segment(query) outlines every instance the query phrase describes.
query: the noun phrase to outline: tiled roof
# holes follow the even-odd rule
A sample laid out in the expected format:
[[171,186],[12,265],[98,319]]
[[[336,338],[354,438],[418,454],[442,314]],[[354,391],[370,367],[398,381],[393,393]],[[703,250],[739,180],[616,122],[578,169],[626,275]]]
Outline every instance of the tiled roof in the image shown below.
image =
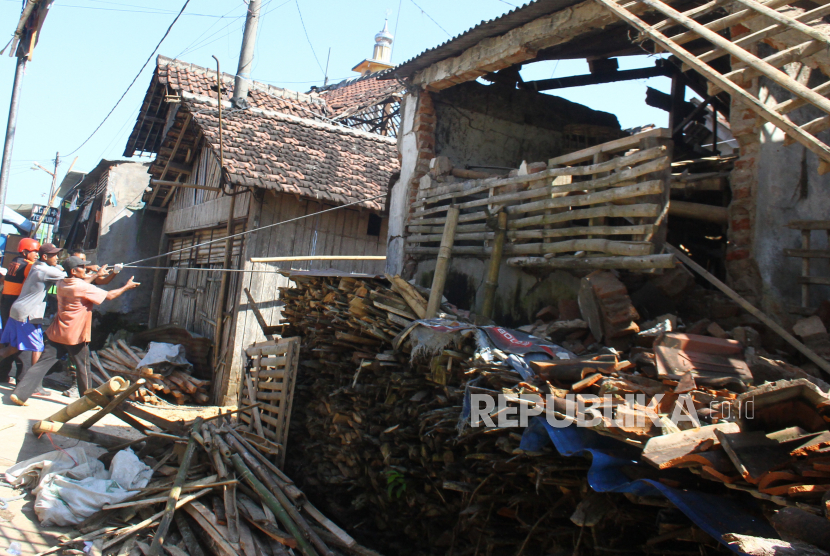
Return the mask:
[[371,106],[379,104],[391,96],[401,94],[404,87],[394,80],[379,80],[379,73],[371,75],[347,80],[319,91],[320,97],[324,99],[330,112],[335,119],[344,115],[357,113]]
[[[253,82],[247,98],[249,105],[267,110],[282,112],[302,117],[326,116],[325,103],[309,95],[256,82]],[[216,98],[216,72],[199,66],[159,56],[157,71],[160,83],[165,84],[178,93],[185,91],[195,94]],[[222,76],[223,100],[229,101],[233,95],[234,76],[223,72]]]
[[[166,123],[165,116],[169,105],[166,99],[167,94],[180,95],[185,92],[216,98],[216,71],[158,55],[156,69],[144,99],[133,130],[127,142],[124,156],[131,157],[138,153],[158,153],[163,140],[162,134]],[[247,99],[250,105],[255,107],[287,113],[307,118],[328,117],[325,101],[315,96],[276,87],[254,81],[251,85]],[[223,72],[222,77],[223,100],[230,100],[233,90],[234,76]]]
[[[399,167],[396,155],[396,141],[391,138],[260,108],[253,108],[243,111],[223,111],[223,136],[225,168],[230,181],[238,185],[259,187],[340,204],[364,201],[361,206],[374,210],[383,210],[384,198],[370,200],[374,196],[385,195],[390,177]],[[219,154],[217,103],[208,97],[185,94],[183,98],[185,108],[193,114],[193,123],[199,127],[217,155]]]

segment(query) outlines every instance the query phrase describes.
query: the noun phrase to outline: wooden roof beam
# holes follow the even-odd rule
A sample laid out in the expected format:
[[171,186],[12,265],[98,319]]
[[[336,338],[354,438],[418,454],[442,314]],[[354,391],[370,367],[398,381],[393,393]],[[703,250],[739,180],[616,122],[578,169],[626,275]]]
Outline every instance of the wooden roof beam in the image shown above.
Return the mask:
[[[164,168],[160,176],[159,181],[164,180],[177,151],[186,133],[188,127],[192,118],[192,113],[188,112],[179,134],[172,152],[168,158]],[[159,188],[153,188],[153,192],[147,204],[151,206],[158,194]]]

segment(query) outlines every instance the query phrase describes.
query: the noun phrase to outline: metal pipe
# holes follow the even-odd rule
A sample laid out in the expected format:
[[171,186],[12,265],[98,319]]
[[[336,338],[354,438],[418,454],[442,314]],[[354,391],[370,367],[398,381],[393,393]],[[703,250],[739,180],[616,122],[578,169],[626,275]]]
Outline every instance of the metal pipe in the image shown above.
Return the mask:
[[237,70],[235,77],[233,96],[231,101],[234,107],[241,108],[245,105],[240,106],[240,101],[244,102],[247,96],[251,79],[250,73],[255,51],[256,39],[260,16],[260,8],[261,0],[250,0],[248,8]]
[[9,111],[2,161],[0,165],[0,219],[4,213],[6,197],[13,147],[21,87],[27,61],[27,56],[20,56],[17,61]]
[[[215,347],[214,352],[214,370],[217,366],[222,355],[220,347],[222,340],[225,310],[229,286],[229,273],[222,272],[220,283],[219,297],[216,309],[216,322],[214,336]],[[220,188],[224,191],[224,166],[222,124],[221,74],[219,59],[214,56],[217,66],[217,86],[219,129],[220,159]],[[231,195],[229,205],[223,268],[229,268],[232,255],[234,216],[236,195]]]

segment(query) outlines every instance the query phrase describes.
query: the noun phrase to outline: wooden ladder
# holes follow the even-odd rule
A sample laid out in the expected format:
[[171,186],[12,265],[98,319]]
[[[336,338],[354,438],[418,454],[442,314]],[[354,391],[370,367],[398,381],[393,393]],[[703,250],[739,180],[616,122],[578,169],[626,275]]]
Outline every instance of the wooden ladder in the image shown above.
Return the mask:
[[[734,13],[704,24],[695,20],[729,4],[721,0],[714,0],[685,12],[679,12],[660,0],[637,0],[623,4],[610,0],[595,0],[640,31],[640,40],[650,39],[660,47],[673,54],[683,62],[683,71],[693,69],[711,81],[710,92],[726,91],[735,99],[741,99],[760,117],[784,131],[788,138],[801,144],[819,157],[819,174],[830,172],[830,147],[817,137],[818,133],[830,128],[830,100],[825,95],[830,92],[830,81],[812,90],[793,79],[782,70],[783,66],[820,52],[830,46],[830,37],[808,24],[830,14],[830,3],[792,17],[776,10],[789,4],[794,0],[770,0],[764,3],[753,0],[733,0],[737,9]],[[795,98],[769,106],[743,86],[762,74],[793,94]],[[752,54],[749,49],[758,42],[786,32],[799,34],[803,38],[796,46],[782,50],[764,59]],[[766,26],[762,29],[730,40],[717,32],[758,17]],[[824,115],[799,127],[785,114],[805,104],[810,104],[822,111]],[[696,56],[681,46],[701,37],[712,44],[713,49]],[[732,71],[722,74],[710,66],[708,62],[727,55],[733,57]],[[653,25],[648,24],[636,15],[647,11],[663,14],[667,19]],[[687,31],[669,37],[660,30],[678,26],[686,27]]]
[[830,278],[811,275],[811,259],[816,258],[830,259],[830,249],[816,249],[811,247],[811,236],[813,231],[824,231],[827,235],[828,241],[830,246],[830,221],[809,220],[811,221],[791,221],[785,226],[801,231],[802,245],[801,249],[784,249],[784,256],[802,258],[802,274],[799,280],[802,296],[802,308],[810,308],[810,285],[830,285]]

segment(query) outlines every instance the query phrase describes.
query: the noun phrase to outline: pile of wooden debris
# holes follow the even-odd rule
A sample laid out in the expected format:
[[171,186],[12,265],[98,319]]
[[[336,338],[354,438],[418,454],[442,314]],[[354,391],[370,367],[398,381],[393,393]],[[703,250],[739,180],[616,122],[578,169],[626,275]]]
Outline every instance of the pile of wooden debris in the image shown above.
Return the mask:
[[[147,352],[137,347],[128,345],[124,340],[117,340],[104,349],[90,352],[90,359],[95,368],[89,371],[94,384],[102,384],[114,376],[120,376],[133,381],[139,378],[145,379],[145,384],[133,394],[133,399],[143,403],[158,405],[171,402],[177,405],[203,405],[209,402],[211,381],[201,380],[182,370],[174,370],[168,375],[157,374],[151,367],[137,368]],[[163,399],[158,398],[163,395]]]
[[[289,334],[300,333],[303,344],[286,465],[315,502],[365,543],[399,554],[546,554],[563,553],[598,554],[631,550],[656,554],[715,553],[728,542],[746,552],[784,541],[742,536],[747,530],[726,530],[721,538],[712,537],[714,531],[654,489],[713,494],[720,513],[744,506],[753,516],[767,515],[759,536],[804,540],[825,550],[830,549],[826,526],[830,510],[830,441],[827,384],[797,367],[763,357],[704,321],[684,330],[673,315],[642,324],[622,284],[611,273],[599,272],[584,279],[578,307],[584,310],[561,321],[548,309],[530,329],[537,339],[496,327],[477,327],[451,314],[438,321],[420,321],[425,298],[399,278],[290,275],[296,286],[281,291]],[[644,495],[635,487],[615,489],[622,494],[594,492],[605,470],[592,469],[591,460],[560,455],[562,436],[542,422],[570,419],[591,422],[581,431],[620,451],[619,476],[640,487],[647,479],[654,488]],[[538,426],[470,426],[469,394],[503,398],[507,404],[494,403],[490,419],[521,404],[535,406]],[[580,347],[581,356],[521,357],[492,341],[495,331],[523,343],[539,341],[543,348]],[[735,335],[752,336],[753,330],[736,330]]]
[[[160,430],[145,429],[146,436],[129,442],[105,434],[89,431],[89,426],[110,412],[119,416],[130,395],[144,385],[143,377],[132,384],[116,376],[49,418],[35,425],[34,433],[55,432],[97,443],[108,450],[100,459],[107,465],[120,450],[131,448],[152,471],[151,483],[123,502],[105,506],[75,527],[82,535],[63,539],[59,545],[37,556],[61,551],[65,554],[77,554],[91,543],[88,553],[156,556],[165,552],[171,556],[214,554],[218,556],[277,556],[293,554],[330,556],[352,554],[363,556],[378,554],[363,547],[314,507],[290,478],[272,463],[268,456],[270,447],[238,425],[233,411],[183,424],[158,419],[153,420]],[[97,407],[101,408],[80,426],[66,425],[67,421]]]

